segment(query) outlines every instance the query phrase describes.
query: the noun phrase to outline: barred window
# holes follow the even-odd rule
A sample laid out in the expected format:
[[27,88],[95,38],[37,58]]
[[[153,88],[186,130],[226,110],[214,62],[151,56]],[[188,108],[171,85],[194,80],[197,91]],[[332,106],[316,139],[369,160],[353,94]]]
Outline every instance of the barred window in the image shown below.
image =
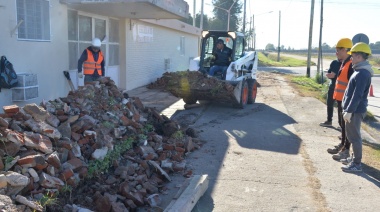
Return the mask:
[[46,41],[50,40],[50,17],[49,12],[50,4],[49,0],[16,0],[17,12],[17,23],[21,23],[18,29],[18,39],[35,40]]

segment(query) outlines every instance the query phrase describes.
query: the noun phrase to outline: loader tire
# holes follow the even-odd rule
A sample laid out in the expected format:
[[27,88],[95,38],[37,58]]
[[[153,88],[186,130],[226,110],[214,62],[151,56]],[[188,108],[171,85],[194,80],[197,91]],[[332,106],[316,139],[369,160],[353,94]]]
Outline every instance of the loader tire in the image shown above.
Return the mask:
[[188,97],[183,97],[183,101],[187,104],[195,104],[197,101],[197,99],[191,96],[186,96]]
[[248,99],[247,103],[250,104],[251,104],[255,103],[257,92],[258,83],[257,83],[255,79],[250,79],[246,81],[248,82],[248,88],[249,92],[248,95]]
[[248,85],[248,84],[246,80],[243,80],[242,84],[241,95],[240,102],[235,106],[238,108],[242,109],[246,106],[248,99],[249,92]]

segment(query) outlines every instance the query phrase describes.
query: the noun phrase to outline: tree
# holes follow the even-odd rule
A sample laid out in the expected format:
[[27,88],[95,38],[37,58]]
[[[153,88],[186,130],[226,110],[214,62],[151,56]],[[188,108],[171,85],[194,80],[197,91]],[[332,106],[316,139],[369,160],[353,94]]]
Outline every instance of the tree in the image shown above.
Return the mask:
[[270,43],[268,43],[265,48],[265,50],[270,51],[275,51],[276,49],[274,45]]
[[[205,13],[203,16],[203,30],[209,30],[209,19],[207,15]],[[195,19],[196,25],[199,29],[200,27],[201,14],[199,13],[197,14],[196,15],[196,21]]]
[[321,47],[322,51],[328,51],[332,49],[327,43],[323,43]]
[[[217,7],[214,7],[213,11],[215,18],[210,21],[210,29],[215,30],[226,30],[227,28],[228,18],[228,14],[227,10],[233,5],[230,11],[230,28],[229,26],[230,31],[237,31],[239,27],[240,21],[238,16],[241,12],[242,4],[240,4],[238,0],[234,3],[235,0],[213,0],[213,5]],[[224,8],[225,10],[221,9],[219,8]]]
[[372,43],[369,44],[371,49],[373,50],[378,49],[380,49],[380,41],[376,41],[378,42]]
[[179,20],[181,21],[191,25],[193,24],[193,18],[189,12],[188,17],[189,18],[183,18]]

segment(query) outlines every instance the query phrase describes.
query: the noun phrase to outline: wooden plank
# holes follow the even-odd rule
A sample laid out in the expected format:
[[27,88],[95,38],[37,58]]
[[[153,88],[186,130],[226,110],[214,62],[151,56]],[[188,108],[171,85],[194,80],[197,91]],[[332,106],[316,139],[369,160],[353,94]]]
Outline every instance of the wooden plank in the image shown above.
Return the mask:
[[184,190],[177,200],[173,200],[169,205],[164,211],[165,212],[191,212],[191,211],[201,196],[204,194],[208,187],[209,182],[208,177],[208,175],[195,175],[190,182],[189,186]]

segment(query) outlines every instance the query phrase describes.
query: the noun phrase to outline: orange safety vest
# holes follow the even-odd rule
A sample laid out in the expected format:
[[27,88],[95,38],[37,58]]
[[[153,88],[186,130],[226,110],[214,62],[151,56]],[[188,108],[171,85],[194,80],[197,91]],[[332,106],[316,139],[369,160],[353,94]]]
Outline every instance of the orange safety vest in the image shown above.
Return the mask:
[[346,62],[342,68],[341,71],[340,75],[337,77],[333,98],[334,99],[338,101],[342,101],[343,99],[344,93],[347,87],[349,79],[348,80],[348,75],[349,69],[351,65],[352,61],[350,60]]
[[99,76],[102,76],[101,62],[102,62],[104,57],[103,56],[101,51],[99,51],[98,59],[99,60],[95,61],[92,53],[90,50],[86,49],[87,51],[87,59],[83,64],[83,71],[85,75],[91,75],[97,70]]

